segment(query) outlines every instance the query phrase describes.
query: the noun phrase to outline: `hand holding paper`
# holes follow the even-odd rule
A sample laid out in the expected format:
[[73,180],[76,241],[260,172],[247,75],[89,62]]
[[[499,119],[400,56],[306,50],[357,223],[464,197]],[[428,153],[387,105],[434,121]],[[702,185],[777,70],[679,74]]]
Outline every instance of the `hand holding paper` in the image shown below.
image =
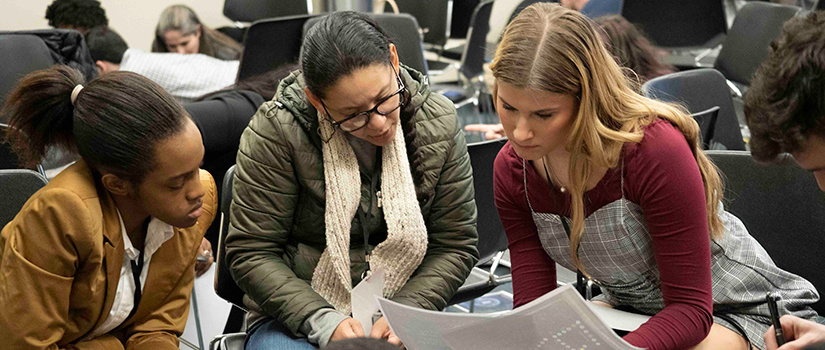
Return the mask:
[[362,280],[351,292],[352,314],[354,319],[359,321],[363,329],[364,334],[371,334],[371,330],[373,325],[373,316],[379,311],[379,306],[376,297],[383,297],[383,272],[380,270],[374,270],[371,274]]

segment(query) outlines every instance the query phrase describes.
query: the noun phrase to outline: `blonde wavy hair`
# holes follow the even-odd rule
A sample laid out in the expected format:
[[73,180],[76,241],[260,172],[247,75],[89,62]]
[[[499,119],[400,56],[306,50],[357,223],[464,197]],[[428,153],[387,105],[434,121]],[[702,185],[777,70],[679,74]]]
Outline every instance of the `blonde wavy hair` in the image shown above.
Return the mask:
[[[571,154],[570,159],[568,190],[572,198],[570,245],[570,254],[576,266],[584,272],[578,254],[578,246],[583,233],[585,219],[583,197],[588,176],[593,168],[613,168],[618,165],[623,145],[628,142],[640,142],[643,137],[643,127],[660,118],[669,121],[684,135],[699,167],[704,184],[710,238],[719,238],[723,232],[723,225],[717,214],[724,188],[716,167],[702,151],[699,126],[687,113],[683,107],[649,99],[637,93],[637,88],[611,56],[591,21],[578,12],[550,3],[536,3],[523,10],[506,28],[491,67],[495,79],[522,88],[571,95],[578,98],[579,107],[565,145]],[[492,92],[497,102],[497,86]]]

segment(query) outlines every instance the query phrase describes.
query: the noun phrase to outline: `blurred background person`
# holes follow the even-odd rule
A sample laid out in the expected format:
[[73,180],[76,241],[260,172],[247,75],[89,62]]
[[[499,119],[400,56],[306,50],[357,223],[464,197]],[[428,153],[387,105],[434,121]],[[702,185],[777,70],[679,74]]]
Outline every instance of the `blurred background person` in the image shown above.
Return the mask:
[[83,35],[87,34],[89,30],[95,27],[108,25],[108,19],[105,11],[101,6],[100,2],[96,0],[54,0],[47,8],[45,17],[48,21],[49,25],[55,28],[68,29],[74,29],[80,31]]
[[184,5],[173,5],[162,11],[155,33],[155,38],[152,45],[151,52],[174,52],[184,54],[200,53],[223,60],[238,60],[242,50],[241,45],[228,36],[202,24],[195,12],[190,8]]
[[150,53],[134,48],[130,48],[118,33],[107,27],[97,27],[89,32],[86,36],[87,44],[99,73],[103,74],[119,70],[130,71],[143,75],[161,86],[170,94],[181,102],[190,102],[204,95],[227,87],[234,84],[240,61],[226,61],[200,54],[170,54]]
[[675,72],[676,68],[661,61],[664,52],[653,45],[639,28],[620,15],[609,15],[595,18],[594,22],[602,29],[600,33],[608,49],[619,65],[626,68],[625,73],[632,79],[637,79],[640,84],[659,76]]

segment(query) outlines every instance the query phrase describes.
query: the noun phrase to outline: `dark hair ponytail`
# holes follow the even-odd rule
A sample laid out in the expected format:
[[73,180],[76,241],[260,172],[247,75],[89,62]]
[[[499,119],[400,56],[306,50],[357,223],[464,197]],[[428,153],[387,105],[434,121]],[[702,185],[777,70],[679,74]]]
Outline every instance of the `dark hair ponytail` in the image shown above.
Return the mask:
[[335,84],[339,78],[346,75],[359,68],[363,68],[378,63],[384,63],[389,64],[390,54],[389,44],[393,42],[385,31],[372,19],[363,14],[351,11],[343,11],[330,14],[324,17],[308,31],[304,40],[301,52],[301,66],[307,86],[316,96],[323,98],[327,88]]
[[114,72],[106,74],[86,84],[72,103],[71,96],[76,86],[85,84],[83,75],[75,69],[62,65],[56,65],[51,68],[31,73],[23,78],[9,96],[1,114],[9,118],[10,129],[7,134],[7,139],[24,162],[31,165],[40,162],[50,147],[58,145],[78,152],[91,167],[99,172],[106,171],[138,184],[154,166],[154,147],[157,142],[175,134],[181,130],[188,116],[174,99],[156,84],[141,76],[130,72]]

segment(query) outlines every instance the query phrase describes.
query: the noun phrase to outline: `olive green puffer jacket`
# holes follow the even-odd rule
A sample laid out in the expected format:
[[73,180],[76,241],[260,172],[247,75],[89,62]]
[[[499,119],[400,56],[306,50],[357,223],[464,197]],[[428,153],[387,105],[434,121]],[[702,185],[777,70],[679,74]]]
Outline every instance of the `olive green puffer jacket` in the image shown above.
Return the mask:
[[[322,142],[317,132],[318,122],[315,110],[305,97],[303,76],[297,71],[282,81],[273,100],[262,105],[243,134],[237,158],[230,218],[231,222],[226,242],[227,260],[234,279],[246,294],[245,301],[252,311],[251,323],[265,314],[277,318],[296,334],[303,321],[321,308],[333,308],[310,287],[313,272],[325,247],[325,188]],[[393,299],[404,304],[439,311],[465,280],[478,258],[475,204],[471,166],[463,133],[459,127],[453,104],[441,95],[431,93],[422,74],[402,67],[401,74],[411,96],[400,117],[418,200],[428,232],[428,248],[422,263]],[[353,286],[359,282],[365,263],[363,224],[357,214],[352,222],[350,255]],[[372,205],[373,211],[364,217],[376,218],[365,223],[372,247],[386,237],[387,227],[379,207]],[[377,174],[362,174],[362,205],[376,200],[370,179]]]

